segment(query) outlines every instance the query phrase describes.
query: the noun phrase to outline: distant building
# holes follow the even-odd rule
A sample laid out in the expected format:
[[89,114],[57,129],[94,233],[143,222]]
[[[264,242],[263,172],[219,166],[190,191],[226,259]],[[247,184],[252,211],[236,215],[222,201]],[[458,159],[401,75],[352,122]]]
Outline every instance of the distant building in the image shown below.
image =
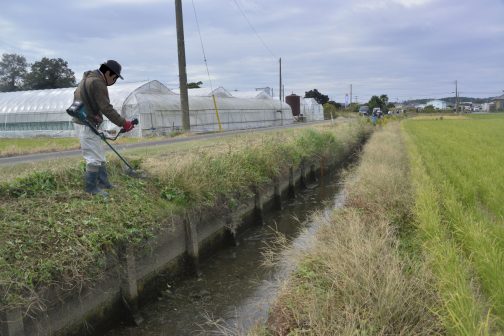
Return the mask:
[[436,109],[444,110],[448,107],[446,102],[441,100],[433,100],[429,101],[425,104],[426,106],[431,105]]
[[481,104],[477,104],[473,103],[472,110],[474,112],[481,112],[482,110],[482,106]]
[[495,103],[491,102],[492,103],[486,103],[482,104],[482,111],[485,112],[494,112],[495,110]]
[[495,103],[495,110],[504,110],[504,93],[503,95],[496,97],[492,100],[492,103]]

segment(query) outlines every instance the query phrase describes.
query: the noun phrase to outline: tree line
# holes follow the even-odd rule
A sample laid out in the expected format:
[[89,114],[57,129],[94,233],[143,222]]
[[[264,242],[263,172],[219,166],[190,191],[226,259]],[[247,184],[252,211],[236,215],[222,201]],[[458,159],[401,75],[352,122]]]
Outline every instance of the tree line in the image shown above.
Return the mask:
[[60,58],[50,58],[44,57],[39,61],[29,64],[24,56],[17,54],[10,54],[4,53],[0,62],[0,92],[10,92],[24,90],[30,90],[51,89],[72,87],[76,86],[76,81],[74,72],[68,67],[68,63]]
[[[373,95],[370,99],[365,105],[367,105],[371,111],[375,108],[380,108],[384,112],[388,111],[388,109],[396,107],[393,103],[389,102],[389,97],[385,94],[379,96]],[[328,95],[324,95],[316,89],[314,89],[309,91],[305,92],[305,98],[314,98],[318,103],[323,105],[328,104],[333,105],[337,109],[343,108],[342,104],[329,100]],[[353,103],[346,107],[350,110],[357,112],[359,109],[359,104]]]

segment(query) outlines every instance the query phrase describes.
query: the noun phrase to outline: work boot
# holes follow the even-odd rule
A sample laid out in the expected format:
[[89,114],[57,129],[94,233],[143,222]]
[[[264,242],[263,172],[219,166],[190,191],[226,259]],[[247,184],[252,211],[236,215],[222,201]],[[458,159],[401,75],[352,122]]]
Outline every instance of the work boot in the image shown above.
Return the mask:
[[98,185],[100,188],[107,189],[113,189],[114,187],[109,181],[105,163],[104,163],[99,167],[98,174]]
[[108,193],[100,189],[97,185],[99,172],[97,171],[86,171],[85,178],[85,191],[93,195],[100,195],[106,197],[108,196]]

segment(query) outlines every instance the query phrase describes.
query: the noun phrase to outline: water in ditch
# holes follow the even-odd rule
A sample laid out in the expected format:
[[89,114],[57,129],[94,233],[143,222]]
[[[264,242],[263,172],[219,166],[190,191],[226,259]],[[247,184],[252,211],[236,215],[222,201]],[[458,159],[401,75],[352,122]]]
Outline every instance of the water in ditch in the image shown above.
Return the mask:
[[343,196],[340,190],[339,176],[334,173],[321,179],[316,183],[297,193],[295,198],[283,203],[283,210],[270,213],[265,216],[265,225],[251,228],[238,237],[238,246],[225,248],[203,262],[201,266],[201,276],[197,278],[190,278],[178,283],[167,284],[165,291],[158,297],[157,301],[142,307],[140,313],[144,321],[137,327],[121,325],[107,332],[105,336],[167,336],[237,334],[245,334],[248,329],[256,323],[266,321],[268,309],[276,296],[280,283],[288,276],[289,270],[288,263],[274,266],[265,266],[263,252],[269,249],[280,251],[278,241],[279,233],[286,237],[288,244],[300,249],[316,229],[314,222],[310,222],[310,215],[316,211],[327,211],[343,204]]

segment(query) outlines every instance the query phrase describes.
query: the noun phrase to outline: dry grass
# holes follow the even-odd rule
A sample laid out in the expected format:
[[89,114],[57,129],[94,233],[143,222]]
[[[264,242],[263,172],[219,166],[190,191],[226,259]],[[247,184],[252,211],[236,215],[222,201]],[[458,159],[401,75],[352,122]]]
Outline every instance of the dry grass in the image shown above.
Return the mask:
[[422,335],[442,334],[444,330],[437,316],[433,311],[438,305],[438,299],[429,284],[431,277],[420,258],[412,259],[404,255],[398,236],[407,232],[413,200],[408,173],[408,161],[397,123],[389,125],[375,134],[365,148],[360,166],[349,176],[346,186],[348,196],[345,208],[335,211],[329,216],[318,216],[315,220],[320,227],[317,233],[312,248],[297,256],[298,267],[289,281],[284,287],[270,316],[269,333],[275,335]]

